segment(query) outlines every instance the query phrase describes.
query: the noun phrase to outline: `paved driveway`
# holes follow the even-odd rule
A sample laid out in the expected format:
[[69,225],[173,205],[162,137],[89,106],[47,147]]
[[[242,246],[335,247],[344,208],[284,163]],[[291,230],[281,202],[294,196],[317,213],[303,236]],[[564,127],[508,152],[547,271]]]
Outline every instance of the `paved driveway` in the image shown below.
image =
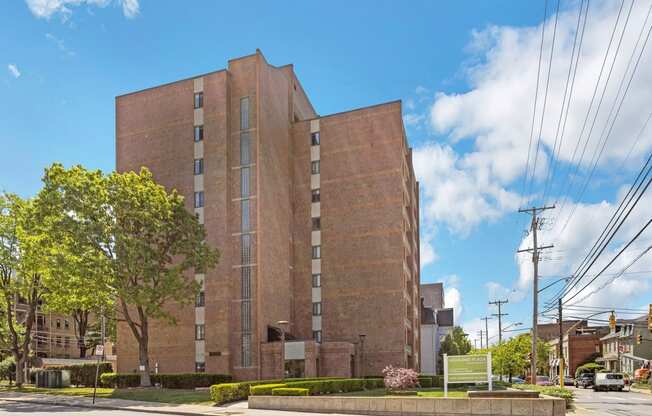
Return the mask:
[[13,415],[17,416],[24,415],[52,416],[65,415],[80,416],[82,415],[97,416],[111,415],[118,416],[152,415],[149,413],[127,411],[105,410],[94,410],[85,408],[65,406],[42,404],[23,402],[8,401],[0,400],[0,415]]
[[575,395],[576,415],[609,416],[652,416],[652,394],[639,393],[623,391],[624,392],[595,392],[590,389],[585,390],[572,388]]

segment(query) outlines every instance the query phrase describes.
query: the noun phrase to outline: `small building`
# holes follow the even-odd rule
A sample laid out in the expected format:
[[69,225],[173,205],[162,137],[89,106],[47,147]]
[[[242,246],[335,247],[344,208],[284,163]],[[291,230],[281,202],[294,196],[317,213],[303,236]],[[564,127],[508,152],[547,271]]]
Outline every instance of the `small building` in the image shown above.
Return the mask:
[[[597,361],[601,363],[607,370],[627,373],[633,375],[635,370],[652,360],[652,331],[648,330],[647,314],[636,319],[619,321],[615,329],[600,339],[602,346],[602,356]],[[643,339],[639,345],[636,339],[639,334]]]
[[[564,375],[574,377],[577,368],[583,364],[594,360],[601,355],[600,337],[606,333],[606,329],[602,327],[587,327],[571,333],[564,336],[562,347],[565,365]],[[549,357],[550,373],[554,377],[559,374],[560,359],[559,358],[559,338],[554,338],[547,342],[550,347]]]
[[454,319],[453,308],[445,308],[443,294],[443,283],[436,283],[432,284],[424,284],[420,286],[421,294],[421,373],[427,375],[436,375],[442,371],[439,365],[440,346],[445,337],[452,332],[454,325]]

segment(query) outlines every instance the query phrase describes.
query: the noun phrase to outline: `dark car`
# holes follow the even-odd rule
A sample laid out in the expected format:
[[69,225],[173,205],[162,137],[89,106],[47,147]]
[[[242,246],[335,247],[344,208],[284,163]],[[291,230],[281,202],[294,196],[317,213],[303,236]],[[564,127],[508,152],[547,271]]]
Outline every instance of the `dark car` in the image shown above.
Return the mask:
[[591,373],[584,373],[575,379],[575,387],[581,387],[585,389],[593,386],[595,376]]

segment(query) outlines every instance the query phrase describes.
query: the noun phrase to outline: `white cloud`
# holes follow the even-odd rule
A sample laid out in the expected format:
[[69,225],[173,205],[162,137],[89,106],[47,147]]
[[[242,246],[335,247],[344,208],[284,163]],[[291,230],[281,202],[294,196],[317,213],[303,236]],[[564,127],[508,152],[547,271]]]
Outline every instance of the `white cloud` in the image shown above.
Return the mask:
[[434,143],[416,149],[413,154],[413,162],[417,178],[425,198],[422,204],[424,222],[426,226],[433,222],[442,222],[448,225],[451,230],[464,236],[468,234],[473,227],[486,220],[490,221],[500,218],[505,212],[517,209],[519,201],[519,196],[490,181],[483,173],[468,168],[468,159],[459,156],[450,146]]
[[431,238],[426,235],[423,235],[420,241],[420,263],[422,267],[427,265],[436,261],[439,257],[434,248]]
[[462,315],[463,309],[462,300],[462,296],[460,292],[457,288],[452,287],[448,288],[444,287],[444,304],[446,308],[453,308],[454,320],[456,325],[458,325],[459,320]]
[[19,78],[21,75],[21,73],[15,64],[8,64],[7,68],[8,68],[9,73],[15,78]]
[[[611,203],[605,201],[591,204],[568,203],[561,213],[555,213],[557,220],[540,230],[538,240],[543,244],[555,241],[554,249],[542,253],[543,259],[539,265],[540,276],[568,276],[574,273],[608,222],[620,201]],[[652,281],[650,274],[637,272],[652,270],[652,254],[648,253],[628,269],[626,274],[614,280],[616,274],[632,262],[636,256],[649,246],[652,238],[652,230],[647,229],[606,271],[569,303],[587,306],[626,305],[634,297],[650,289]],[[580,282],[571,291],[565,299],[568,299],[593,278],[640,229],[649,219],[649,209],[645,208],[652,206],[652,195],[646,195],[640,201],[610,244]],[[522,254],[518,256],[520,272],[517,286],[522,289],[531,287],[533,274],[530,254]],[[562,282],[543,292],[543,299],[551,298],[563,288]],[[531,234],[522,240],[520,248],[532,247]],[[576,211],[564,230],[564,225],[574,205]],[[553,282],[552,278],[541,280],[540,287]]]
[[53,15],[60,15],[61,19],[65,21],[69,18],[72,13],[71,7],[75,7],[83,5],[101,7],[105,7],[112,3],[122,7],[124,16],[128,18],[133,18],[139,14],[139,0],[25,0],[32,14],[38,18],[50,19]]
[[74,56],[76,52],[69,50],[71,49],[67,48],[64,41],[49,33],[46,33],[45,37],[49,41],[55,44],[59,50],[65,54],[70,56]]

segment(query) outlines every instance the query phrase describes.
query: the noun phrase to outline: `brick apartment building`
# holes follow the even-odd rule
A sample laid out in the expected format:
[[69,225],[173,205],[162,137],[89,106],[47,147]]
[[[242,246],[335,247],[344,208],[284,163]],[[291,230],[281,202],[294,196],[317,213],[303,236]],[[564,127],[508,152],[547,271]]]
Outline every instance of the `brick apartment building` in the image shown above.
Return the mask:
[[[418,188],[403,125],[400,100],[320,117],[315,111],[290,65],[272,67],[260,52],[228,61],[227,69],[116,97],[117,171],[131,171],[146,165],[160,183],[185,195],[188,210],[194,211],[207,230],[209,243],[222,251],[219,265],[207,274],[194,276],[204,287],[194,306],[167,305],[178,320],[177,327],[158,322],[150,328],[150,365],[162,372],[193,372],[230,373],[237,379],[273,378],[282,375],[280,325],[288,333],[284,361],[286,370],[295,376],[376,375],[388,364],[419,368],[419,247]],[[129,372],[137,370],[137,345],[126,325],[118,325],[118,372]]]

